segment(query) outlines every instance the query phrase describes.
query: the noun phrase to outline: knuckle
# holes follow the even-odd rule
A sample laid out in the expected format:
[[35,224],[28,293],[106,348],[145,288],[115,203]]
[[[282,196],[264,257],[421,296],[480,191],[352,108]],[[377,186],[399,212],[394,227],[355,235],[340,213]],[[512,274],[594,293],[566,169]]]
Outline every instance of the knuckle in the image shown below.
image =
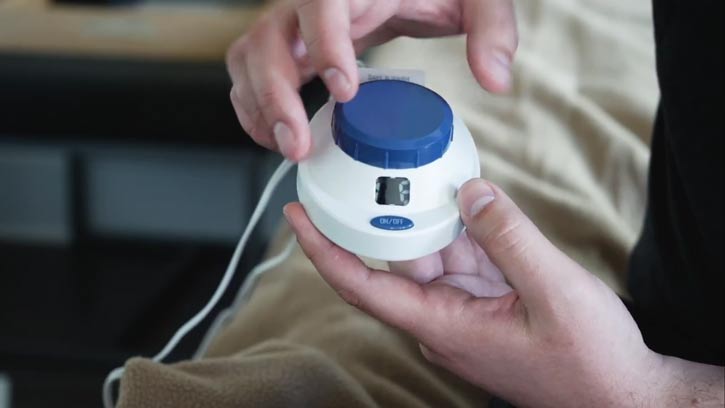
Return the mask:
[[272,86],[267,86],[261,90],[258,96],[258,100],[259,110],[266,113],[271,114],[275,112],[281,104],[282,98],[279,88]]
[[250,131],[250,136],[256,141],[260,144],[266,147],[271,146],[268,140],[270,136],[266,124],[262,120],[258,119],[254,121]]
[[249,136],[259,144],[266,147],[269,147],[268,134],[265,123],[258,110],[255,109],[251,112],[245,110],[242,116],[244,120],[241,121],[242,126]]
[[237,85],[233,85],[231,88],[230,93],[230,99],[234,105],[236,102],[237,104],[241,103],[241,99],[239,96],[239,90]]
[[263,42],[265,36],[265,32],[257,27],[245,35],[244,40],[243,55],[247,55],[254,51],[259,49]]
[[233,87],[230,96],[231,101],[240,123],[245,132],[254,140],[263,146],[268,147],[269,143],[267,139],[267,134],[265,130],[266,126],[266,122],[255,104],[249,104],[241,94],[238,87]]
[[227,66],[233,66],[234,62],[244,58],[247,51],[248,45],[248,38],[246,35],[239,38],[232,43],[227,49],[225,59]]
[[337,295],[350,305],[354,307],[362,310],[362,305],[359,297],[356,293],[349,291],[345,289],[337,289],[336,291]]
[[232,60],[243,58],[252,50],[264,43],[265,39],[269,36],[269,31],[275,28],[275,24],[272,16],[263,14],[247,32],[232,43],[226,51],[227,63]]
[[319,270],[326,270],[326,262],[332,252],[333,254],[334,245],[330,242],[324,243],[321,247],[308,240],[303,240],[302,246],[304,250],[306,247],[305,253],[315,267]]
[[269,31],[273,29],[276,25],[275,21],[274,16],[270,15],[263,15],[258,19],[253,28],[248,35],[252,43],[258,44],[267,36]]
[[319,66],[325,66],[335,55],[340,53],[337,49],[338,44],[334,39],[339,38],[339,34],[330,33],[328,29],[324,27],[318,27],[312,32],[306,33],[303,37],[304,42],[311,60]]
[[250,119],[248,114],[244,107],[239,95],[238,88],[232,87],[230,94],[230,98],[233,108],[236,113],[240,123],[245,130],[248,130]]
[[254,105],[249,113],[250,121],[256,125],[262,122],[263,119],[262,114],[258,106]]
[[318,59],[324,62],[326,62],[334,58],[339,52],[338,47],[339,43],[333,39],[339,38],[336,34],[332,33],[328,33],[326,29],[323,29],[318,32],[314,46],[318,55]]
[[490,232],[483,237],[484,244],[488,251],[498,254],[516,255],[525,252],[527,245],[523,234],[520,233],[523,226],[523,220],[519,217],[515,215],[506,215],[501,217]]
[[308,7],[316,3],[317,0],[297,0],[295,1],[297,9],[300,10]]
[[419,283],[423,284],[431,282],[438,278],[442,273],[434,268],[424,268],[420,270],[415,270],[412,275],[413,280]]
[[539,340],[540,346],[542,350],[548,350],[554,353],[561,353],[559,352],[570,353],[575,352],[578,347],[579,347],[575,331],[567,327],[560,327],[554,332],[548,332],[540,337]]
[[317,30],[304,36],[304,41],[309,54],[312,59],[318,59],[324,55],[325,49],[323,38],[324,34],[318,30]]

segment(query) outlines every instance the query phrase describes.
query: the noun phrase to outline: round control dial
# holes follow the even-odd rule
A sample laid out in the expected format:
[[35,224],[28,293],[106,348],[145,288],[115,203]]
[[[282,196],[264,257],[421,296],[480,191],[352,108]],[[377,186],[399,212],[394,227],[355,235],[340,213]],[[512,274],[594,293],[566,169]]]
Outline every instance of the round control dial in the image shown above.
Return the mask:
[[332,126],[334,141],[346,154],[355,160],[383,169],[403,169],[420,167],[439,159],[447,151],[453,136],[453,114],[449,105],[440,95],[429,89],[414,83],[391,80],[383,80],[363,83],[355,97],[347,103],[336,103],[334,108]]

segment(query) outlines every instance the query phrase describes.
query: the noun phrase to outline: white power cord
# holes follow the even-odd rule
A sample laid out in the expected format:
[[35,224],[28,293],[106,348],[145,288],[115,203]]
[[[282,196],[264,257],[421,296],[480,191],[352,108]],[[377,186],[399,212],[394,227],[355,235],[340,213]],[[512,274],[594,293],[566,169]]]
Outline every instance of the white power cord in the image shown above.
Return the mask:
[[254,267],[246,278],[234,301],[231,306],[221,312],[210,326],[193,357],[194,360],[202,358],[205,354],[211,342],[238,312],[241,307],[246,304],[258,282],[260,277],[265,273],[275,268],[284,262],[291,254],[295,248],[296,239],[293,235],[288,238],[283,249],[278,254]]
[[[183,325],[179,328],[163,349],[151,359],[155,362],[159,362],[166,358],[178,343],[205,318],[218,302],[226,290],[236,270],[244,248],[254,228],[258,222],[267,206],[275,189],[294,164],[287,160],[283,160],[273,174],[265,187],[256,207],[236,247],[229,264],[216,290],[205,306]],[[293,242],[288,242],[283,253],[257,266],[246,280],[232,307],[221,314],[238,307],[248,298],[259,276],[279,264],[292,252]],[[124,367],[119,367],[112,370],[107,376],[104,382],[102,394],[104,407],[109,408],[115,407],[112,395],[112,384],[121,378],[124,372]],[[212,338],[205,338],[196,354],[195,358],[203,353]],[[214,324],[220,327],[224,319],[218,317]]]

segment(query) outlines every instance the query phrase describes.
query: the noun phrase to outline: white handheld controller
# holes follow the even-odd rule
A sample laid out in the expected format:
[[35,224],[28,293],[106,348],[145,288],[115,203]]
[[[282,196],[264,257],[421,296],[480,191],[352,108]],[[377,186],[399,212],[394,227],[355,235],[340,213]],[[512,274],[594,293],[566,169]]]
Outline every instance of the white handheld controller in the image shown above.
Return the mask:
[[456,199],[457,190],[465,181],[481,175],[478,154],[470,132],[442,97],[428,88],[414,83],[395,80],[381,80],[361,84],[357,96],[347,103],[327,102],[311,120],[312,145],[309,158],[299,163],[297,181],[298,196],[312,222],[322,234],[341,247],[356,254],[380,260],[395,261],[415,259],[440,250],[455,240],[463,229]]

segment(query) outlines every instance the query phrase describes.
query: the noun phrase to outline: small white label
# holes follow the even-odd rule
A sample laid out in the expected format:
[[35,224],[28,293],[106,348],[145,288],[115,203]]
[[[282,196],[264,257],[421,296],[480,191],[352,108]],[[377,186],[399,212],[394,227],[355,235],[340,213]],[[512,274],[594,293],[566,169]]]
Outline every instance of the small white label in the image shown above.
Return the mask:
[[359,73],[360,83],[362,83],[377,80],[399,80],[419,84],[417,85],[425,86],[425,74],[423,70],[401,69],[373,68],[365,67],[359,67]]

